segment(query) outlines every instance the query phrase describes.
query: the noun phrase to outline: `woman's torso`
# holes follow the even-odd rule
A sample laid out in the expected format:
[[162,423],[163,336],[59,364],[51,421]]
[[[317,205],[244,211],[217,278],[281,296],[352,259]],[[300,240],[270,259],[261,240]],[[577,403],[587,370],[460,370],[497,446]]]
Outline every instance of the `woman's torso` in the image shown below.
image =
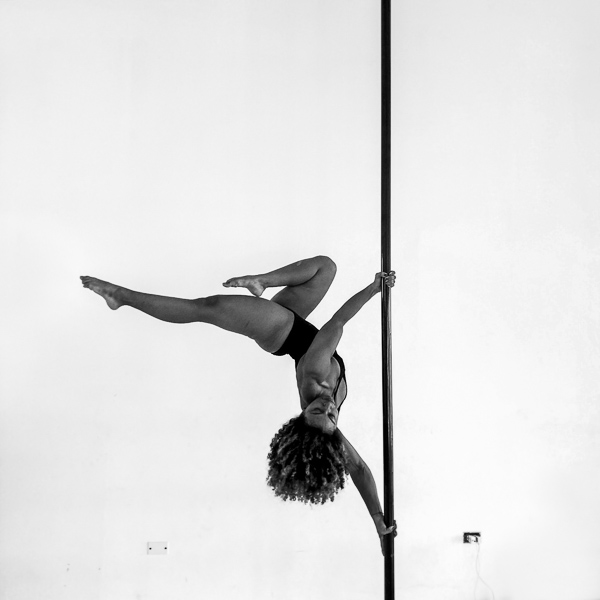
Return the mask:
[[305,356],[303,356],[298,363],[296,371],[296,377],[300,398],[301,407],[303,411],[316,397],[326,393],[333,395],[335,404],[338,410],[346,398],[347,392],[347,387],[342,367],[334,355],[331,358],[331,366],[328,375],[320,381],[304,373],[303,365]]
[[331,358],[329,373],[319,382],[304,373],[305,356],[312,343],[319,331],[316,327],[294,312],[290,311],[294,316],[292,327],[280,349],[272,354],[278,356],[289,355],[294,359],[296,367],[296,377],[303,411],[317,396],[327,392],[334,397],[336,406],[339,410],[347,395],[347,389],[344,360],[336,351]]

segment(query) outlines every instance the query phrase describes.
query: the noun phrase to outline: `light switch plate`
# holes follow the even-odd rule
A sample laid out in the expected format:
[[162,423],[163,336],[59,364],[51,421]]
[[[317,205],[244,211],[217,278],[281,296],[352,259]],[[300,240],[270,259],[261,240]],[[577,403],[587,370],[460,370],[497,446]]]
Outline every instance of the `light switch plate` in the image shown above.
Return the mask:
[[168,542],[157,541],[159,542],[147,542],[147,555],[166,555],[168,552]]

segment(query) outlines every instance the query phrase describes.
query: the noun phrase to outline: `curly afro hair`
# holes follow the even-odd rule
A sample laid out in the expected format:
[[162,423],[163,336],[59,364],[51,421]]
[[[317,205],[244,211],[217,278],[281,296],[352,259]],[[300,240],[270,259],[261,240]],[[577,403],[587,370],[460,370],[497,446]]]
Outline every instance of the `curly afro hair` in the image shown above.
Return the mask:
[[308,425],[302,413],[283,425],[271,441],[268,457],[268,471],[267,482],[277,496],[285,500],[300,501],[304,503],[323,504],[328,500],[333,501],[335,496],[344,486],[348,472],[347,461],[341,438],[335,434],[331,435]]

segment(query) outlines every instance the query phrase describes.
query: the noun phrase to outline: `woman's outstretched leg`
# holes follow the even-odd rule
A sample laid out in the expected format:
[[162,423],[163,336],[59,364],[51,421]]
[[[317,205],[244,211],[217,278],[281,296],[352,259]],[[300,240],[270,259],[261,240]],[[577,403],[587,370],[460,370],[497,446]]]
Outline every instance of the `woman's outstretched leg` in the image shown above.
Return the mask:
[[201,322],[208,323],[229,331],[250,337],[262,348],[270,352],[278,350],[285,340],[292,326],[293,316],[290,312],[281,306],[264,299],[244,296],[233,296],[219,295],[195,299],[184,299],[137,292],[90,276],[81,276],[83,285],[103,297],[109,307],[114,310],[122,306],[130,306],[160,320],[172,323],[184,323]]
[[273,302],[290,309],[305,318],[316,308],[328,290],[336,274],[336,264],[327,256],[318,256],[313,258],[302,260],[270,272],[258,275],[251,275],[233,278],[226,281],[223,285],[227,287],[243,287],[249,290],[255,296],[260,297],[265,289],[272,287],[286,287],[271,298]]

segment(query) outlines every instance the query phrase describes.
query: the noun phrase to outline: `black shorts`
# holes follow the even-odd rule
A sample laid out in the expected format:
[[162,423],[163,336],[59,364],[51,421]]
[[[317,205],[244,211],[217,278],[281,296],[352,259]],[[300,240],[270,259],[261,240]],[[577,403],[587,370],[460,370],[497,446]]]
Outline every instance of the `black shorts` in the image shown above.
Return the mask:
[[294,315],[294,320],[292,328],[287,338],[279,350],[272,353],[278,356],[289,355],[294,359],[297,367],[299,361],[311,345],[319,330],[312,324],[301,317],[296,313],[292,311]]

